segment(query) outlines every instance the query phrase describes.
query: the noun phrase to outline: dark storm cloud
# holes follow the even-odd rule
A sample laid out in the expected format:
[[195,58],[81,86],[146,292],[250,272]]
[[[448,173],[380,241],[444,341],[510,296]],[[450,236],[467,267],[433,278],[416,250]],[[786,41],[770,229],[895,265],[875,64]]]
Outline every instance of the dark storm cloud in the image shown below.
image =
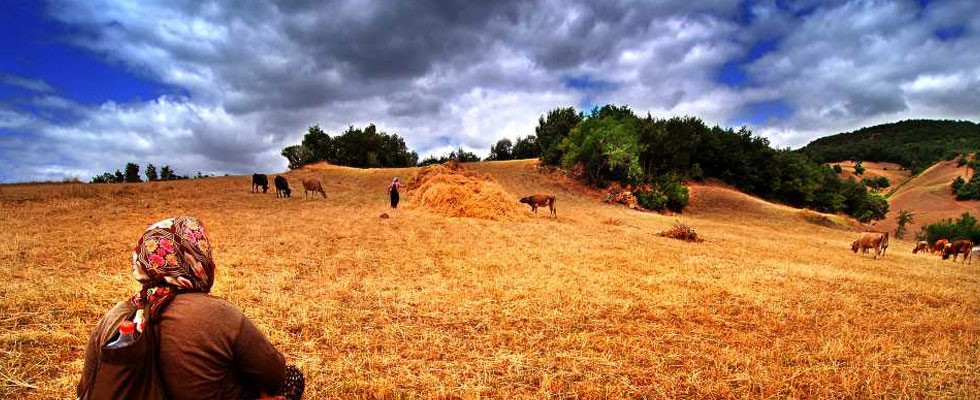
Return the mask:
[[[0,129],[28,132],[43,139],[34,144],[0,137],[0,159],[9,160],[18,149],[58,154],[60,163],[23,159],[16,174],[25,179],[73,173],[95,174],[130,159],[173,164],[186,172],[243,172],[285,168],[279,149],[298,142],[307,126],[317,124],[334,134],[353,124],[376,123],[380,129],[399,134],[424,155],[458,146],[483,152],[497,139],[531,134],[538,116],[554,107],[608,102],[632,105],[639,113],[699,115],[714,124],[737,119],[753,104],[792,104],[791,111],[777,118],[757,118],[754,127],[778,145],[800,145],[813,137],[889,118],[950,116],[976,118],[980,69],[978,3],[967,1],[933,2],[924,7],[917,2],[853,1],[494,1],[285,1],[255,0],[238,3],[186,1],[128,3],[122,0],[58,0],[48,5],[48,16],[71,28],[71,43],[137,75],[180,89],[180,95],[140,102],[86,106],[44,92],[43,82],[4,77],[6,84],[39,89],[32,103],[48,112],[67,110],[81,117],[66,123],[16,109],[0,110]],[[718,80],[724,65],[736,65],[745,76],[745,85],[728,85]],[[569,85],[569,77],[588,77],[583,85]],[[935,33],[955,25],[956,35]],[[589,83],[611,83],[597,89]]]

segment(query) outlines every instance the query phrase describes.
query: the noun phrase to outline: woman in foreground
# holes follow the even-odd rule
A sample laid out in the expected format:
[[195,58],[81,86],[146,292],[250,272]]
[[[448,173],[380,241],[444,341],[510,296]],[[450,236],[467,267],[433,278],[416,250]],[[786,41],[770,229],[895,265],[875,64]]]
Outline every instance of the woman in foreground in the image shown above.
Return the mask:
[[[192,216],[166,219],[151,225],[139,239],[132,255],[134,276],[142,285],[142,289],[130,299],[119,303],[104,316],[93,332],[87,346],[84,371],[76,392],[80,399],[120,398],[121,393],[141,393],[140,397],[150,396],[151,391],[172,399],[252,399],[265,397],[295,399],[302,397],[304,382],[302,374],[293,366],[287,366],[283,357],[246,316],[234,305],[208,294],[214,281],[215,266],[212,257],[210,240],[203,225]],[[115,341],[130,329],[135,330],[136,341],[121,346]],[[145,365],[134,367],[130,362],[134,351]],[[120,351],[129,351],[131,355],[119,356]],[[139,341],[143,333],[148,340]]]

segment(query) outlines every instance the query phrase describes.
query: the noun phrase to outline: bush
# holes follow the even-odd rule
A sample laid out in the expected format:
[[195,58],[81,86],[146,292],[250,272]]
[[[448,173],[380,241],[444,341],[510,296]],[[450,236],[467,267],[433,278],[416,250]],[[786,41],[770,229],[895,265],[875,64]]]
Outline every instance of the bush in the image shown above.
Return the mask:
[[841,165],[837,164],[836,163],[833,167],[834,172],[838,174],[841,174],[843,171]]
[[854,167],[855,175],[862,176],[866,170],[863,165],[863,161],[858,161],[855,165]]
[[966,239],[972,240],[975,243],[980,242],[980,226],[977,225],[977,220],[970,213],[964,213],[957,220],[949,219],[925,226],[919,234],[918,239],[927,241],[933,243],[940,239],[947,239],[951,241]]
[[692,227],[678,221],[674,225],[671,229],[659,233],[659,236],[672,238],[692,242],[703,242],[703,240]]

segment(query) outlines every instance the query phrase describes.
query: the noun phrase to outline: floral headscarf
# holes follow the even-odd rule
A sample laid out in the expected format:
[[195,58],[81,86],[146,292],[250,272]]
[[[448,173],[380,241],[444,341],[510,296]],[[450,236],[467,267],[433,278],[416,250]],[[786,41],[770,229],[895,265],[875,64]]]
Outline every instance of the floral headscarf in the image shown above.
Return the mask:
[[139,310],[149,305],[148,319],[155,320],[163,309],[179,292],[209,292],[214,280],[215,266],[213,262],[210,241],[201,222],[193,217],[176,217],[162,220],[148,227],[139,240],[133,252],[133,275],[142,285],[142,290],[131,298],[133,303]]

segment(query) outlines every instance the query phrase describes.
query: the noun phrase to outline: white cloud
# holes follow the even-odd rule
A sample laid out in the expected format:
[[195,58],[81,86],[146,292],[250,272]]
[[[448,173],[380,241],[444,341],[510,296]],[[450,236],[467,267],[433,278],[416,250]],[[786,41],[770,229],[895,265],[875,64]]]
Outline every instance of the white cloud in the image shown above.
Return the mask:
[[[36,92],[31,103],[44,110],[32,116],[0,104],[0,128],[25,131],[29,139],[0,136],[0,163],[19,179],[38,179],[62,172],[91,175],[134,161],[173,165],[183,173],[272,171],[286,168],[279,149],[298,142],[307,126],[317,124],[334,134],[351,125],[377,124],[380,130],[398,133],[423,155],[460,146],[483,154],[496,139],[531,134],[539,116],[552,108],[590,102],[625,104],[657,116],[692,114],[716,125],[735,120],[747,104],[779,99],[793,108],[792,116],[751,127],[778,146],[800,146],[815,137],[880,122],[917,117],[977,118],[980,98],[980,22],[980,3],[968,1],[933,2],[924,10],[913,2],[864,1],[754,3],[750,25],[740,24],[738,2],[600,2],[516,1],[406,4],[355,0],[332,2],[250,2],[247,7],[208,3],[60,0],[49,7],[50,16],[78,32],[72,42],[137,75],[176,87],[185,94],[126,104],[79,105],[43,81],[3,75],[0,81]],[[717,83],[719,70],[725,62],[742,60],[757,41],[775,39],[777,48],[745,66],[751,84],[736,89]],[[566,87],[565,78],[582,75],[611,85],[590,91]],[[937,39],[935,30],[962,24],[963,36],[947,42]],[[21,156],[35,152],[58,155],[56,165]],[[72,118],[50,118],[44,113],[71,112]],[[801,17],[793,13],[813,9]]]

